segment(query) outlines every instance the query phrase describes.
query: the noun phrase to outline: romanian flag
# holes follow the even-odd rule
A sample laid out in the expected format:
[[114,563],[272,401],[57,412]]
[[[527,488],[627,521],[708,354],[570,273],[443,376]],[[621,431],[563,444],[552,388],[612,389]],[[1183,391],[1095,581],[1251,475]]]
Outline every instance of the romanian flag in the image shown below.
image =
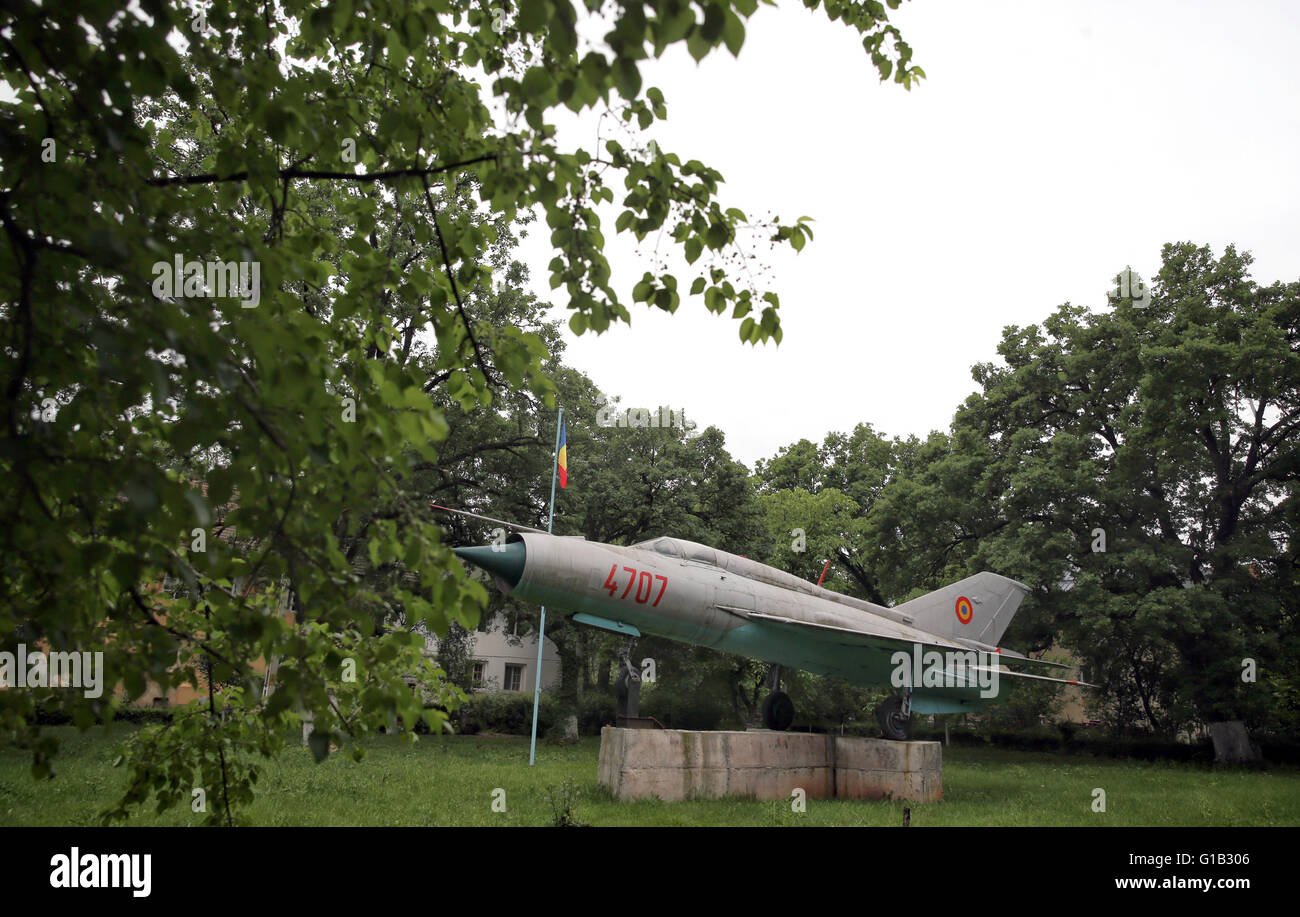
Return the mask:
[[557,462],[560,488],[566,488],[568,478],[567,464],[566,425],[562,420],[562,424],[557,457]]

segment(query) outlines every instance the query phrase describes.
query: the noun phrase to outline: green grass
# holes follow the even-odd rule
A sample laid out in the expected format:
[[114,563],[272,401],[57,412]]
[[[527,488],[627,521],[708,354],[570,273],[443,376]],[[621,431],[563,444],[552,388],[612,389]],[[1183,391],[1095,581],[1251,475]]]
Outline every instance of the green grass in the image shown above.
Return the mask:
[[[576,747],[538,746],[538,766],[529,769],[526,737],[423,737],[413,746],[393,736],[374,740],[360,764],[337,754],[317,766],[305,749],[294,747],[264,767],[255,804],[246,813],[255,825],[382,825],[386,826],[547,825],[553,820],[548,788],[568,780],[577,785],[576,818],[591,825],[810,825],[889,826],[901,824],[903,802],[808,800],[805,814],[795,814],[787,801],[615,802],[596,782],[599,738],[586,738]],[[1221,770],[1197,765],[1073,757],[1047,753],[953,746],[944,750],[944,801],[912,805],[911,825],[1044,825],[1143,826],[1300,825],[1300,768],[1278,767],[1263,771]],[[115,799],[125,783],[125,770],[111,767],[117,743],[131,726],[79,735],[72,727],[55,727],[61,746],[55,779],[38,783],[30,777],[28,753],[12,746],[0,746],[0,826],[97,824],[97,812]],[[155,816],[150,805],[130,825],[194,825],[202,819],[186,807]],[[1092,812],[1093,789],[1105,789],[1107,812]],[[506,812],[492,811],[492,794],[497,787],[505,790]]]

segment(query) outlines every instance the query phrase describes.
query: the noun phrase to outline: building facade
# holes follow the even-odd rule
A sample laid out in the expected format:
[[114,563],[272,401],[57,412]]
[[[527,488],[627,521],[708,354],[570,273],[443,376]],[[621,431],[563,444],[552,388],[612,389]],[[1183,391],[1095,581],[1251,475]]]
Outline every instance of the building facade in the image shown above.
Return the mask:
[[[530,692],[534,689],[538,656],[536,634],[520,635],[514,633],[503,616],[496,616],[482,628],[472,633],[473,683],[474,691],[515,691]],[[551,690],[559,687],[561,671],[558,649],[549,638],[544,638],[542,654],[542,690]],[[425,635],[426,655],[433,657],[437,653],[438,643],[436,636]]]

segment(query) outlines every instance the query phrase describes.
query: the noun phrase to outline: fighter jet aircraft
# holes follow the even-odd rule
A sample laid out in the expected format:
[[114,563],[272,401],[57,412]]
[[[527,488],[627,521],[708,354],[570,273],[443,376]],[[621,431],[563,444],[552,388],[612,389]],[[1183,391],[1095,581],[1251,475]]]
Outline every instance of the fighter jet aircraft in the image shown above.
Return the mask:
[[[634,637],[646,634],[706,646],[871,687],[892,685],[901,689],[876,711],[884,737],[897,740],[908,738],[911,714],[972,712],[996,698],[1000,677],[1032,678],[1069,685],[1083,682],[1022,673],[1002,666],[1033,665],[1068,668],[1000,648],[997,644],[1029,590],[1022,583],[986,571],[892,608],[837,593],[753,560],[683,539],[661,537],[627,547],[588,541],[583,536],[556,536],[537,529],[501,523],[517,530],[493,545],[454,548],[456,555],[492,574],[499,589],[511,598],[573,613],[579,623]],[[777,690],[763,702],[764,725],[773,730],[787,730],[795,714],[789,696]]]

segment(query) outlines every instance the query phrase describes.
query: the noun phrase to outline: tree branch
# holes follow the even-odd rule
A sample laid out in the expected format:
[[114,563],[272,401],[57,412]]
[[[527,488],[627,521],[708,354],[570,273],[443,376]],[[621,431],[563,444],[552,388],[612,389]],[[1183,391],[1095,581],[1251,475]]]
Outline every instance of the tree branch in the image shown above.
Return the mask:
[[[485,154],[471,159],[425,168],[414,167],[359,174],[345,171],[313,170],[290,167],[276,173],[280,179],[339,180],[367,183],[410,177],[426,178],[430,175],[440,174],[475,164],[495,160],[496,154]],[[188,176],[173,176],[149,178],[147,184],[154,187],[181,186],[246,181],[250,174],[247,169],[223,176],[213,172]]]

